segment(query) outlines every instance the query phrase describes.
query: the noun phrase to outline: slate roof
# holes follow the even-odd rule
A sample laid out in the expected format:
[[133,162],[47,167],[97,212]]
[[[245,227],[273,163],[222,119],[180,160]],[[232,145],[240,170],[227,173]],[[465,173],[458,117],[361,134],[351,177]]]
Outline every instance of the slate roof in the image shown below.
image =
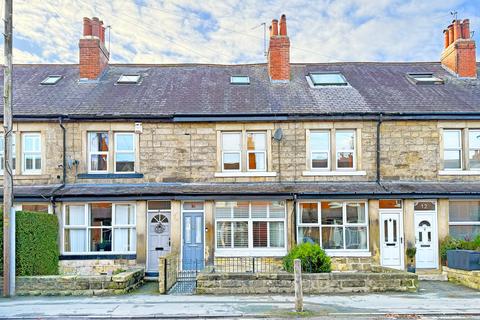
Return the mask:
[[[388,113],[480,113],[480,80],[458,80],[445,71],[438,62],[399,63],[358,62],[354,63],[292,64],[291,71],[292,77],[290,82],[285,84],[272,84],[268,77],[266,64],[236,65],[111,65],[99,82],[78,83],[78,65],[14,65],[14,116],[55,116],[129,117],[170,117],[174,115],[299,115],[311,114],[316,115],[354,113],[368,114],[381,112]],[[340,71],[345,77],[351,86],[311,88],[306,81],[306,75],[313,71]],[[432,72],[447,82],[443,85],[414,85],[405,78],[407,72]],[[141,85],[117,85],[116,80],[124,73],[138,73],[142,75]],[[230,85],[229,80],[231,75],[250,75],[251,85]],[[41,81],[49,75],[63,75],[63,79],[54,86],[40,85]]]
[[49,201],[53,192],[56,199],[63,200],[73,200],[79,197],[88,198],[114,199],[120,197],[132,197],[132,199],[150,199],[161,196],[165,199],[178,199],[196,197],[203,199],[235,199],[248,197],[253,198],[258,197],[292,199],[295,193],[299,198],[383,198],[387,197],[433,198],[447,195],[451,198],[457,197],[480,198],[480,182],[423,182],[403,181],[401,182],[384,182],[380,185],[374,182],[359,182],[354,184],[341,182],[289,183],[154,183],[132,184],[70,184],[59,190],[54,190],[60,185],[36,186],[16,186],[14,192],[16,199],[35,198]]

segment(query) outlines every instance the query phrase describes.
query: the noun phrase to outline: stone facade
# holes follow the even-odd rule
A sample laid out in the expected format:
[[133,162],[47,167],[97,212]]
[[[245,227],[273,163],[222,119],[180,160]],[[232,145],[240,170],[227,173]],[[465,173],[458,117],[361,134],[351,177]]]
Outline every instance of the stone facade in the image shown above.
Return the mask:
[[[142,284],[144,276],[144,269],[133,269],[113,275],[83,276],[78,275],[74,276],[26,276],[16,277],[16,295],[22,295],[100,295],[123,294],[128,292],[136,288]],[[3,278],[0,278],[0,284],[3,284]]]
[[[64,124],[67,132],[67,162],[71,164],[67,169],[67,183],[131,183],[154,182],[254,182],[269,181],[274,182],[311,181],[373,181],[376,175],[376,121],[325,122],[293,122],[255,123],[255,128],[268,128],[270,133],[281,127],[284,138],[279,142],[271,141],[270,167],[268,171],[277,172],[275,177],[216,177],[215,173],[220,171],[217,149],[217,132],[222,128],[235,128],[239,125],[228,123],[180,123],[142,122],[143,132],[138,134],[137,171],[143,174],[143,178],[131,178],[79,179],[78,174],[87,173],[87,132],[95,130],[100,131],[134,131],[134,123],[69,122]],[[438,171],[442,170],[441,155],[441,133],[442,121],[384,121],[381,126],[381,175],[384,180],[420,180],[424,181],[453,180],[476,180],[478,176],[465,175],[459,176],[440,176]],[[361,138],[357,146],[358,170],[366,171],[365,175],[340,176],[322,175],[308,176],[303,174],[307,169],[307,146],[306,129],[322,128],[356,128]],[[14,127],[17,134],[17,168],[21,168],[21,132],[41,132],[42,138],[43,170],[41,175],[23,175],[19,171],[15,176],[15,182],[19,185],[32,185],[60,183],[62,174],[62,131],[58,123],[23,123],[16,123]],[[480,126],[480,121],[470,121],[470,126]]]

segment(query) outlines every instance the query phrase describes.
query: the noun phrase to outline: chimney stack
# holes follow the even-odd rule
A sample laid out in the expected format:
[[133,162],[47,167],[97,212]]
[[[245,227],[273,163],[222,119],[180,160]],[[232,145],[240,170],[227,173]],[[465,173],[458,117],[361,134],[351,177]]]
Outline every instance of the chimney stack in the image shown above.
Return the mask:
[[91,19],[85,17],[83,20],[83,36],[79,42],[79,65],[80,79],[85,80],[97,80],[101,77],[108,65],[109,59],[109,53],[105,46],[105,28],[102,21],[100,21],[96,16]]
[[454,20],[444,32],[445,41],[444,50],[441,56],[441,63],[444,68],[453,73],[458,77],[463,78],[477,78],[476,53],[476,48],[475,41],[470,36],[470,32],[469,19],[462,20],[464,21]]
[[277,20],[272,20],[272,23],[270,27],[270,37],[268,53],[268,70],[269,76],[272,82],[288,82],[290,79],[290,42],[287,33],[286,16],[282,14],[279,24]]

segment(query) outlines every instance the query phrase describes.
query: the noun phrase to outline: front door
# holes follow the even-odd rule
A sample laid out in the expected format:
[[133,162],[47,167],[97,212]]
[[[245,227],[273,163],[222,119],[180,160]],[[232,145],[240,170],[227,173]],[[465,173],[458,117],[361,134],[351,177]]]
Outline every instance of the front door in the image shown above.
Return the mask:
[[203,211],[183,211],[183,237],[182,270],[202,270],[204,265],[204,230]]
[[403,238],[402,215],[402,210],[394,211],[380,212],[380,234],[381,256],[381,260],[382,266],[399,269],[403,269],[404,262],[403,253],[404,249]]
[[158,273],[158,258],[165,255],[171,251],[170,226],[170,222],[171,216],[170,212],[148,211],[148,253],[147,272]]
[[415,217],[414,221],[415,225],[416,249],[416,268],[438,268],[437,261],[438,254],[437,249],[437,235],[436,212],[415,212]]

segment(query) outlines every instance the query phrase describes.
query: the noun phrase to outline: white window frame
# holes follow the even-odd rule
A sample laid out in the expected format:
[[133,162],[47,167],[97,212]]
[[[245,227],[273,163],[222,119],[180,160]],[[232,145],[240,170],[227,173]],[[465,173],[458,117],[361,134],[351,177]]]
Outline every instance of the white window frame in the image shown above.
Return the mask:
[[[114,203],[110,202],[101,201],[97,202],[77,203],[67,203],[63,205],[62,215],[61,250],[61,255],[107,255],[130,254],[136,254],[136,249],[129,251],[114,251],[115,235],[115,229],[123,229],[128,228],[134,231],[136,238],[136,204],[132,202],[116,202]],[[104,227],[96,226],[89,226],[90,216],[90,205],[91,205],[97,203],[112,203],[112,225]],[[112,251],[92,251],[90,247],[90,234],[93,229],[112,229],[112,242],[111,240]],[[85,245],[88,251],[80,252],[75,252],[65,251],[65,234],[66,230],[72,230],[70,229],[82,230],[86,230]],[[67,206],[84,206],[85,221],[85,225],[66,225],[66,214]],[[116,213],[116,205],[131,205],[133,209],[133,223],[126,225],[115,225]],[[136,244],[137,239],[135,239]]]
[[[247,157],[246,160],[246,168],[248,172],[267,172],[267,131],[246,131],[245,134],[245,140],[247,141],[249,133],[250,134],[263,134],[265,138],[265,149],[261,149],[249,150],[247,144],[245,147]],[[249,156],[251,153],[255,154],[259,153],[263,153],[264,155],[264,169],[250,169],[249,164]]]
[[[110,161],[109,156],[110,158],[110,154],[111,146],[110,148],[111,140],[111,135],[110,131],[88,131],[87,134],[87,145],[88,151],[87,153],[88,157],[87,162],[88,160],[88,173],[91,174],[104,174],[109,173]],[[91,142],[90,135],[93,134],[97,134],[100,133],[105,133],[107,134],[108,144],[108,151],[92,151],[91,148]],[[107,161],[106,159],[107,166],[106,170],[92,170],[91,165],[91,156],[93,155],[106,155],[107,157]]]
[[[16,136],[15,132],[12,132],[11,136],[12,140],[12,164],[15,165],[15,169],[12,170],[12,174],[15,175],[16,171]],[[4,161],[4,157],[5,153],[4,152],[0,152],[0,175],[3,175],[4,173],[3,165]],[[0,143],[2,144],[2,148],[4,148],[4,134],[1,134],[0,137]]]
[[[335,167],[337,171],[356,171],[357,165],[357,154],[356,156],[357,143],[356,138],[357,140],[357,134],[356,129],[349,129],[345,128],[347,129],[336,129],[334,130],[335,138]],[[342,151],[337,150],[337,133],[339,132],[352,132],[353,134],[353,149],[341,150]],[[339,156],[338,158],[339,153],[344,153],[347,152],[351,152],[353,156],[353,164],[352,168],[340,168],[338,165]]]
[[[36,132],[26,132],[22,134],[22,173],[26,175],[37,175],[42,173],[43,164],[42,153],[42,138],[40,133]],[[27,137],[34,137],[38,138],[39,144],[39,151],[26,151],[25,148],[26,144],[25,141]],[[33,169],[26,169],[26,161],[28,156],[33,157],[34,161],[38,156],[40,159],[40,169],[36,168],[35,160],[32,164]]]
[[[270,207],[275,200],[269,201],[257,201],[239,200],[238,202],[249,202],[249,213],[248,218],[233,218],[233,206],[231,210],[231,218],[216,218],[216,212],[214,212],[215,244],[215,256],[221,257],[236,256],[284,256],[287,252],[287,205],[285,200],[284,202],[284,218],[270,218]],[[218,248],[217,222],[230,222],[232,227],[234,222],[248,222],[248,247],[242,248],[234,247],[234,233],[232,228],[231,248]],[[267,247],[253,247],[253,222],[267,222]],[[283,242],[284,246],[282,247],[270,247],[270,222],[283,222],[284,226]],[[252,218],[252,202],[268,202],[267,211],[267,216],[264,218]]]
[[[114,173],[125,174],[131,173],[135,173],[136,167],[136,144],[135,133],[133,132],[114,132]],[[120,154],[133,154],[133,171],[117,171],[117,155]],[[132,145],[133,149],[130,151],[119,151],[117,147],[117,141],[118,141],[117,137],[122,135],[127,136],[131,136],[132,138]],[[108,158],[107,161],[108,163]]]
[[[460,171],[464,169],[463,158],[463,141],[464,137],[463,130],[461,129],[444,129],[443,132],[443,137],[445,137],[445,131],[446,132],[459,132],[460,146],[459,148],[446,148],[445,145],[445,138],[443,140],[443,153],[442,158],[443,162],[442,165],[444,170],[447,171]],[[445,153],[448,151],[459,151],[460,155],[460,168],[445,168]]]
[[[222,156],[221,163],[221,168],[222,172],[242,172],[243,167],[242,164],[242,155],[243,135],[242,131],[222,131],[220,132],[221,138],[221,158]],[[224,150],[223,145],[223,140],[224,134],[238,134],[240,137],[240,149],[238,150]],[[238,154],[239,156],[239,169],[225,169],[224,157],[226,153],[229,154]]]
[[[326,129],[327,130],[310,130],[310,137],[309,141],[310,147],[310,169],[313,171],[331,171],[332,167],[331,162],[331,152],[332,146],[331,142],[332,136],[332,131],[334,130],[330,130]],[[312,143],[312,134],[317,133],[322,133],[324,132],[328,134],[328,149],[324,150],[325,149],[315,149]],[[327,153],[327,167],[325,168],[314,168],[313,165],[313,154],[316,153]]]
[[[371,256],[369,244],[369,225],[368,204],[367,200],[328,200],[308,201],[302,201],[297,203],[297,217],[295,218],[297,222],[297,238],[296,240],[297,244],[301,244],[300,233],[300,228],[305,227],[315,227],[319,228],[319,244],[323,249],[322,231],[323,227],[343,227],[343,243],[344,249],[325,249],[326,253],[331,256]],[[342,225],[323,225],[322,221],[321,202],[342,202]],[[366,249],[346,249],[346,234],[345,230],[349,227],[366,227],[366,237],[367,245]],[[363,203],[365,206],[365,223],[347,223],[347,214],[346,207],[348,203]],[[301,218],[301,212],[300,207],[302,203],[316,203],[317,205],[318,223],[302,223]]]
[[468,137],[466,137],[466,138],[468,142],[468,152],[467,156],[468,166],[469,170],[474,171],[480,171],[480,168],[472,168],[470,164],[470,152],[472,151],[476,151],[480,152],[480,148],[472,148],[470,145],[470,135],[472,132],[476,132],[479,136],[480,134],[480,129],[469,129],[468,132]]

